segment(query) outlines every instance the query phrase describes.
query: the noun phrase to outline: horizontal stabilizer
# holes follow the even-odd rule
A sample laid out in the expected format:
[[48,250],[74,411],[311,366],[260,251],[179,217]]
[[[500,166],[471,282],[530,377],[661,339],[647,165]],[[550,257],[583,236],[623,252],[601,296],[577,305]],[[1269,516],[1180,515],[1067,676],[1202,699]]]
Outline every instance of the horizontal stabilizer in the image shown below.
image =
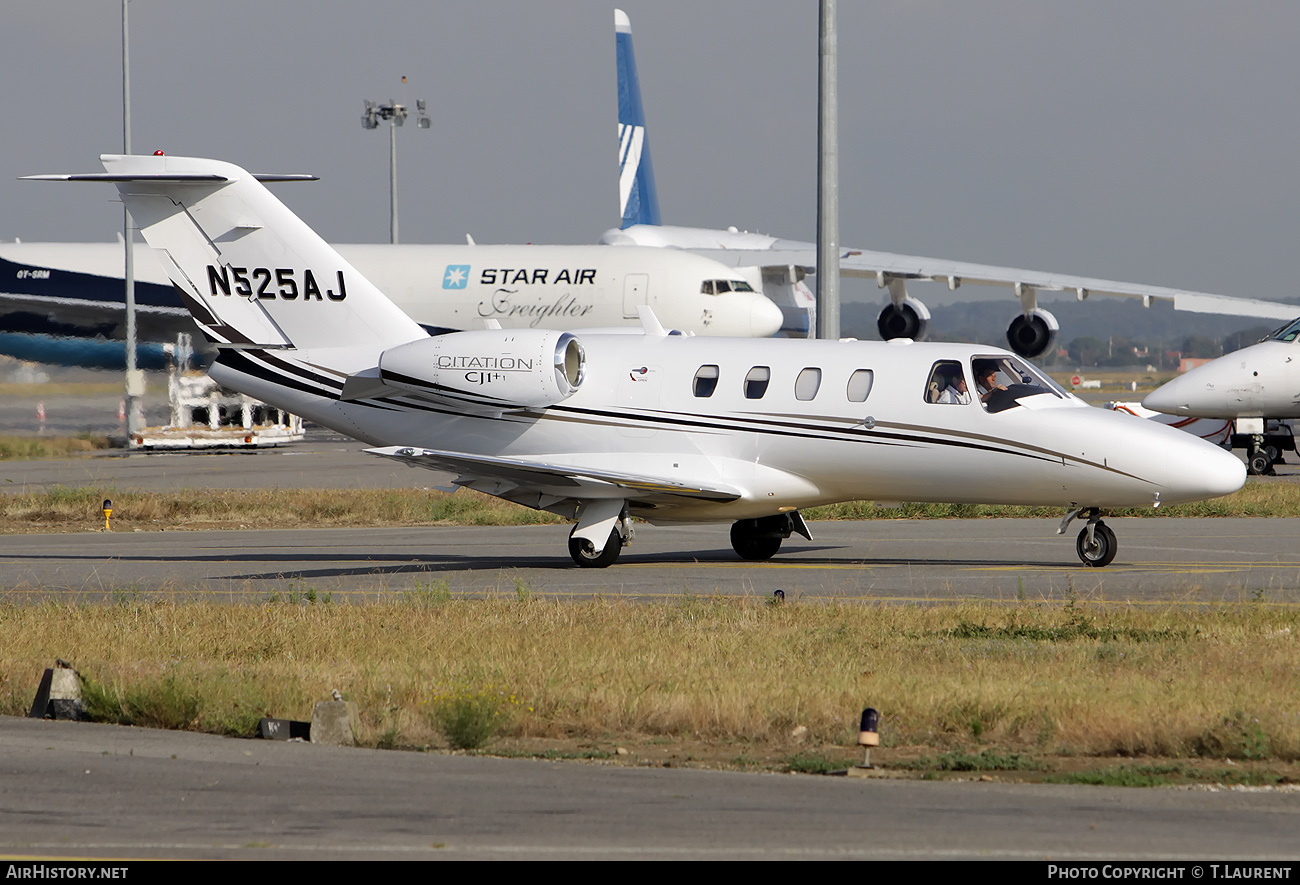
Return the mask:
[[[110,182],[149,181],[156,182],[184,182],[229,181],[228,177],[212,173],[168,173],[134,174],[110,173],[97,173],[45,174],[22,176],[22,180],[59,181],[87,181]],[[266,183],[297,181],[318,181],[320,176],[304,173],[258,173],[251,176],[255,180]]]

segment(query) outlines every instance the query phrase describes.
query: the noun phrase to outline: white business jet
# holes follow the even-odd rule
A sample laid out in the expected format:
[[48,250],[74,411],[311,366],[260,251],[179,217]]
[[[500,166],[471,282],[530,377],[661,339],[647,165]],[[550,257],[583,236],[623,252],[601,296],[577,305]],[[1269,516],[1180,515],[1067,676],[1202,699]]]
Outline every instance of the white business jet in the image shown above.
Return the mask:
[[1277,456],[1264,445],[1265,419],[1300,418],[1300,327],[1299,319],[1281,328],[1262,341],[1194,368],[1151,392],[1142,401],[1143,407],[1171,415],[1205,418],[1236,419],[1237,433],[1253,437],[1247,456],[1252,473],[1267,474]]
[[[1070,275],[844,247],[839,258],[841,276],[872,278],[891,295],[877,319],[879,337],[925,339],[931,318],[927,306],[906,291],[908,280],[943,282],[953,291],[965,284],[1004,286],[1019,302],[1019,310],[1008,325],[1007,340],[1012,351],[1032,359],[1050,351],[1060,328],[1055,316],[1038,305],[1038,292],[1073,292],[1080,302],[1092,294],[1141,298],[1148,308],[1153,301],[1168,301],[1183,311],[1284,320],[1294,317],[1296,306],[1275,302]],[[648,138],[632,44],[630,20],[622,10],[615,10],[616,52],[618,83],[621,228],[606,231],[598,241],[605,244],[651,246],[688,251],[736,267],[780,307],[785,315],[783,332],[803,335],[812,324],[809,317],[814,298],[804,280],[816,267],[816,245],[735,229],[717,230],[661,224]]]
[[[609,566],[631,539],[634,516],[655,523],[730,522],[733,548],[747,560],[770,558],[793,532],[810,538],[800,508],[853,499],[1060,505],[1067,511],[1060,532],[1078,515],[1087,519],[1075,546],[1084,564],[1103,567],[1116,556],[1116,535],[1099,519],[1104,508],[1173,504],[1231,493],[1245,481],[1242,462],[1213,445],[1158,424],[1086,406],[1017,356],[997,349],[965,345],[706,338],[667,332],[645,307],[642,334],[489,329],[430,336],[243,169],[223,162],[181,157],[104,155],[106,173],[36,176],[45,179],[113,182],[201,328],[221,351],[210,373],[220,383],[372,444],[375,455],[456,474],[457,484],[573,519],[568,552],[579,566]],[[241,290],[239,280],[266,281]]]

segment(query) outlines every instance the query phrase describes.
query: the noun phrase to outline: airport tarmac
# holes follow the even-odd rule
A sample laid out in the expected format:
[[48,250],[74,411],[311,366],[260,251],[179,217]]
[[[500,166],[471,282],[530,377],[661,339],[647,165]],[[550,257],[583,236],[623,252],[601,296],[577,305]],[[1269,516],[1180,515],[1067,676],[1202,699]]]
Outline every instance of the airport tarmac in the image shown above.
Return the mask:
[[788,599],[860,599],[887,602],[1082,600],[1151,604],[1267,601],[1280,604],[1300,603],[1300,519],[1135,519],[1111,521],[1121,543],[1117,560],[1105,569],[1084,568],[1074,555],[1074,531],[1061,538],[1048,520],[882,520],[811,523],[816,542],[794,537],[772,561],[742,562],[730,549],[726,527],[638,527],[635,540],[614,566],[606,569],[577,569],[567,555],[567,526],[300,529],[10,535],[0,538],[0,583],[7,598],[113,598],[125,593],[196,595],[248,602],[294,591],[334,594],[335,601],[364,601],[443,581],[454,594],[515,594],[519,587],[549,597],[618,596],[639,599],[718,594],[767,597],[780,588]]
[[1300,796],[1294,789],[1205,791],[779,775],[618,766],[344,748],[0,716],[3,816],[0,856],[15,858],[111,858],[112,865],[138,858],[369,860],[388,859],[640,860],[1001,859],[1040,861],[1171,859],[1187,879],[1210,875],[1206,862],[1299,860],[1294,827]]

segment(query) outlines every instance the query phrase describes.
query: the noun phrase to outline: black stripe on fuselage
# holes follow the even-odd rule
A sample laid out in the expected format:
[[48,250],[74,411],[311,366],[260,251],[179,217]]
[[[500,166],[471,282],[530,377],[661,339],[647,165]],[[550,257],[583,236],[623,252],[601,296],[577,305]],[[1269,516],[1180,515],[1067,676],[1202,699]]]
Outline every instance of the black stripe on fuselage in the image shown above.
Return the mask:
[[496,409],[504,409],[516,407],[506,400],[484,394],[471,394],[455,388],[399,373],[387,371],[380,369],[380,379],[426,390],[432,394],[443,398],[463,401],[469,404]]
[[[807,424],[741,415],[728,415],[723,418],[688,414],[681,417],[640,413],[636,426],[651,428],[663,425],[674,427],[695,427],[721,433],[743,430],[768,435],[827,440],[857,441],[867,443],[913,447],[932,445],[984,451],[1052,462],[1071,461],[1133,478],[1131,474],[1071,455],[996,437],[964,433],[957,434],[967,439],[951,439],[954,432],[946,428],[931,428],[908,425],[894,425],[913,433],[870,430],[857,425],[845,428],[809,428]],[[553,410],[617,419],[624,425],[628,424],[628,415],[603,410],[556,406]],[[729,424],[718,424],[718,420],[727,420]],[[852,420],[830,418],[839,421]]]
[[[976,434],[960,433],[956,439],[950,429],[895,424],[901,431],[869,430],[857,424],[849,427],[809,427],[808,423],[749,415],[710,416],[699,414],[642,413],[631,419],[626,414],[607,410],[558,405],[531,411],[506,420],[554,420],[586,424],[599,423],[607,426],[704,431],[719,434],[747,431],[763,435],[826,441],[860,442],[864,444],[911,447],[939,446],[988,452],[1050,462],[1073,462],[1136,478],[1126,472],[1074,456],[1008,440]],[[260,351],[224,351],[218,362],[248,375],[328,399],[338,400],[342,385],[338,380],[315,373],[297,363]],[[407,409],[446,415],[451,417],[498,421],[503,418],[469,414],[451,407],[435,407],[390,396],[355,403],[384,410]],[[251,353],[281,368],[280,372],[247,358]],[[308,385],[298,378],[309,379],[330,388],[328,392]],[[828,417],[819,420],[846,422],[852,419]]]

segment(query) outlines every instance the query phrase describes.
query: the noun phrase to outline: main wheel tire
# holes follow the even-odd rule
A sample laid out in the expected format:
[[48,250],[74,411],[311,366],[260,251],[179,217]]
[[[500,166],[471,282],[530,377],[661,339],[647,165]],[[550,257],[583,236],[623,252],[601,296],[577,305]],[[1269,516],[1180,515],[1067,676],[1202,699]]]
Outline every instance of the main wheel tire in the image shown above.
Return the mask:
[[773,535],[759,531],[753,520],[741,520],[733,524],[730,533],[731,542],[734,550],[743,560],[760,561],[769,559],[777,553],[783,540],[779,535]]
[[1094,527],[1094,538],[1092,546],[1088,544],[1088,530],[1085,526],[1078,536],[1076,543],[1076,550],[1080,559],[1085,565],[1096,568],[1105,567],[1113,561],[1117,552],[1117,540],[1113,531],[1103,522],[1098,521]]
[[621,551],[622,539],[617,529],[612,529],[609,538],[600,554],[595,553],[593,544],[587,539],[574,537],[571,533],[569,540],[569,551],[572,559],[579,567],[590,568],[603,568],[612,565],[617,559]]
[[1273,463],[1267,452],[1263,449],[1259,449],[1250,456],[1248,463],[1248,473],[1252,475],[1268,475]]

